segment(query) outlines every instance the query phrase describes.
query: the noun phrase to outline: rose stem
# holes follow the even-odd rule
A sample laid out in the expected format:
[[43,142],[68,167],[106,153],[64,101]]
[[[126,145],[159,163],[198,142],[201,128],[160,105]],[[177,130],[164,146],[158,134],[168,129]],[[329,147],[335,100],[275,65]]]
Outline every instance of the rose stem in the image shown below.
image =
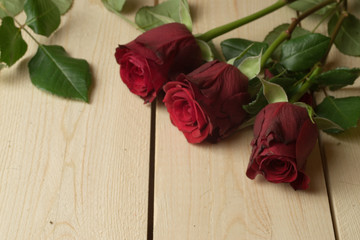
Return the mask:
[[[40,48],[47,54],[49,53],[47,51],[40,42],[25,28],[26,24],[22,24],[14,17],[12,17],[14,21],[18,25],[20,29],[25,31],[30,37],[39,47]],[[4,6],[0,3],[0,7],[7,15],[11,16]]]
[[327,0],[323,2],[304,12],[296,18],[293,19],[292,22],[287,30],[280,33],[280,34],[264,53],[261,60],[261,67],[263,68],[267,61],[275,50],[281,43],[290,38],[292,33],[298,24],[304,19],[310,15],[314,13],[320,9],[332,3],[336,2],[336,0]]
[[217,27],[197,36],[197,38],[206,42],[207,42],[219,36],[239,27],[253,21],[266,15],[284,6],[289,3],[293,2],[295,0],[278,0],[277,2],[257,12],[243,18],[234,21],[224,25]]
[[145,32],[145,30],[139,27],[136,23],[132,21],[124,15],[116,11],[111,11],[114,13],[129,24],[136,29],[141,32]]
[[243,123],[237,128],[235,132],[239,132],[241,130],[250,126],[254,125],[255,120],[256,116],[254,116],[252,117],[245,122]]
[[347,0],[343,0],[343,6],[345,11],[347,11],[348,5]]
[[25,31],[38,45],[41,45],[33,36],[26,28],[25,30],[25,24],[21,24],[15,17],[11,16],[11,15],[4,6],[0,3],[0,9],[4,11],[6,14],[12,18],[13,18],[14,22],[16,22],[17,26],[18,24],[20,29]]
[[307,92],[309,88],[313,85],[314,81],[313,81],[315,77],[321,73],[322,71],[321,63],[317,62],[319,63],[315,64],[311,71],[311,73],[309,77],[308,78],[307,77],[305,82],[297,92],[290,98],[289,102],[293,102],[292,103],[296,102]]
[[323,16],[323,17],[314,28],[311,32],[314,33],[321,24],[327,19],[331,16],[337,11],[339,10],[336,8],[332,9],[334,10],[328,12],[328,13]]
[[310,77],[306,79],[305,83],[304,83],[296,94],[291,97],[290,102],[295,102],[299,100],[308,90],[314,83],[314,78],[322,72],[322,67],[325,63],[328,55],[339,31],[343,22],[348,15],[347,11],[343,11],[340,16],[331,35],[330,43],[329,43],[327,51],[322,60],[314,65],[313,69],[312,69]]
[[321,62],[324,64],[325,63],[332,46],[340,29],[342,24],[346,17],[348,17],[348,12],[344,11],[343,10],[338,20],[332,33],[331,34],[330,44],[329,45],[326,53],[323,58]]

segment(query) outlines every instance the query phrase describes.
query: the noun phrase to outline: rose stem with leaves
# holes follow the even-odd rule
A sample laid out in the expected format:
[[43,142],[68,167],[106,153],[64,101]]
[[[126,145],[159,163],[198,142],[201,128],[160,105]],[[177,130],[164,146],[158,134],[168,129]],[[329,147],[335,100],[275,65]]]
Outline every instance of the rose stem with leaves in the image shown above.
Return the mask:
[[123,20],[129,24],[137,30],[143,33],[144,31],[145,33],[145,30],[139,27],[136,23],[132,21],[123,14],[119,12],[114,10],[109,10],[118,16]]
[[304,12],[296,18],[294,18],[292,22],[286,31],[281,32],[280,34],[269,47],[265,52],[262,57],[261,62],[261,67],[262,69],[265,65],[267,61],[271,56],[272,54],[281,43],[290,38],[292,33],[298,24],[304,19],[317,11],[330,4],[336,2],[336,0],[327,0],[325,1],[320,3]]
[[324,56],[321,61],[315,64],[311,71],[310,77],[306,78],[305,82],[301,87],[296,93],[296,94],[291,97],[290,102],[295,102],[299,100],[308,90],[314,83],[314,78],[322,72],[322,67],[325,63],[330,51],[333,44],[340,29],[342,24],[346,17],[348,17],[348,13],[345,11],[343,11],[340,16],[331,35],[330,42],[328,46],[328,48]]
[[243,18],[234,21],[229,23],[215,28],[197,36],[197,38],[206,42],[207,42],[219,36],[237,28],[253,21],[273,12],[289,3],[296,1],[294,0],[278,0],[277,2],[257,12]]
[[[40,46],[41,48],[42,44],[38,41],[37,41],[35,37],[25,28],[26,24],[22,24],[14,17],[12,17],[14,21],[18,25],[20,30],[24,30],[30,37],[32,39],[36,42],[36,44]],[[0,3],[0,9],[4,11],[8,16],[12,16],[11,15],[4,6]]]

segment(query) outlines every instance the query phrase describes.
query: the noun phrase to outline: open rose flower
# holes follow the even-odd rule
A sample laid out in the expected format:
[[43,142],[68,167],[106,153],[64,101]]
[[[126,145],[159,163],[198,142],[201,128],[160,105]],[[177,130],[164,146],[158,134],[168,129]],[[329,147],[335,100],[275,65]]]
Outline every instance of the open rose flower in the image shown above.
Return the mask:
[[180,74],[175,81],[168,82],[164,87],[165,93],[164,102],[170,115],[171,122],[183,132],[189,143],[199,143],[206,139],[215,142],[227,136],[243,122],[247,115],[241,106],[249,102],[249,94],[247,93],[248,83],[247,77],[241,73],[238,69],[231,65],[217,61],[213,61],[203,65],[189,74]]
[[153,101],[166,82],[175,77],[181,72],[188,73],[202,64],[201,56],[201,52],[194,37],[183,24],[175,23],[170,23],[150,30],[144,33],[126,45],[120,45],[116,50],[115,56],[118,64],[120,64],[120,76],[131,92],[143,98],[147,102]]
[[309,177],[305,174],[304,170],[307,158],[316,144],[318,134],[316,125],[312,123],[305,108],[300,107],[289,103],[282,102],[270,104],[260,111],[256,118],[254,128],[254,138],[251,144],[253,148],[246,174],[249,178],[254,179],[257,174],[262,174],[268,181],[276,183],[290,183],[295,190],[300,189],[307,189],[310,181]]

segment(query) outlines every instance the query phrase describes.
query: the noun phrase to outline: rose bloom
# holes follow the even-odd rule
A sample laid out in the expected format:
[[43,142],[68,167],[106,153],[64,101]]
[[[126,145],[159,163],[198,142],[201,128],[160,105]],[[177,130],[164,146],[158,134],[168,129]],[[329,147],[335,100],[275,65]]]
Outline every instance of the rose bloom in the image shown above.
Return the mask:
[[311,122],[306,109],[286,102],[282,102],[268,105],[258,113],[255,121],[254,130],[254,138],[251,143],[253,148],[246,174],[250,179],[254,179],[257,174],[262,174],[269,182],[280,183],[289,183],[295,190],[300,189],[307,189],[310,181],[309,177],[305,174],[304,170],[307,158],[316,144],[318,134],[316,125]]
[[215,142],[227,136],[239,126],[243,122],[247,115],[241,106],[248,103],[250,98],[247,92],[248,84],[248,79],[235,67],[226,63],[217,61],[213,61],[203,65],[189,74],[180,74],[175,81],[168,82],[164,87],[165,93],[164,102],[170,115],[171,122],[183,132],[189,143],[200,143],[206,139],[210,141]]
[[181,72],[187,73],[200,66],[202,62],[200,49],[194,37],[183,24],[175,23],[169,23],[150,30],[144,33],[126,45],[120,45],[116,50],[115,57],[120,67],[120,76],[131,92],[143,98],[147,102],[152,102],[162,88],[164,84],[172,78],[174,79]]

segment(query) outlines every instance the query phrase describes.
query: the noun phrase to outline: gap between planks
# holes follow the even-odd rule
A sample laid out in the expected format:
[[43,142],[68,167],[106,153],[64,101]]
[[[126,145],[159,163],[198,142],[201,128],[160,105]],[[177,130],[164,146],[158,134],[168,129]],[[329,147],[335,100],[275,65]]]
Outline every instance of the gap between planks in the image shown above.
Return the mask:
[[147,232],[147,240],[153,240],[154,220],[154,203],[155,173],[155,137],[156,131],[155,133],[156,119],[156,101],[155,101],[151,103],[151,114],[150,135],[150,142],[149,163],[149,174],[148,207],[148,214],[147,221],[148,219]]
[[[148,202],[148,213],[147,222],[148,220],[147,229],[147,240],[153,240],[154,224],[154,215],[155,193],[155,141],[155,137],[156,133],[155,129],[156,125],[156,100],[151,103],[151,112],[150,135],[150,141],[149,164],[149,179]],[[158,5],[159,4],[159,0],[154,0],[154,6]]]
[[334,211],[334,201],[330,192],[329,179],[329,173],[328,168],[326,155],[322,139],[322,137],[319,129],[318,138],[318,143],[320,154],[323,170],[325,180],[326,190],[328,198],[329,205],[331,218],[333,226],[334,232],[334,239],[337,240],[339,239],[339,232],[338,227],[336,223],[336,215]]

